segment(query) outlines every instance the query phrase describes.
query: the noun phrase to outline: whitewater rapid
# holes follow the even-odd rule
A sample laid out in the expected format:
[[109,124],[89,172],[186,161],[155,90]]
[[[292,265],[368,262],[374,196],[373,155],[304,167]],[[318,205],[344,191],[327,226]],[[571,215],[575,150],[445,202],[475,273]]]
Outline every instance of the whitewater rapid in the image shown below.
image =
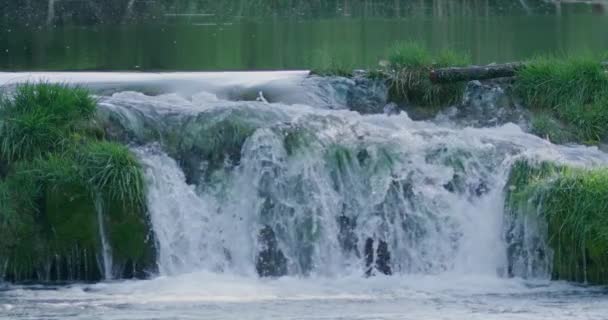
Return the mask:
[[494,277],[468,276],[449,274],[429,276],[381,276],[365,279],[358,276],[330,278],[325,277],[304,279],[291,277],[269,280],[222,274],[202,272],[171,277],[159,277],[153,280],[131,281],[62,287],[14,288],[8,291],[0,291],[0,319],[79,319],[129,320],[170,319],[377,319],[383,320],[456,319],[605,319],[608,307],[605,289],[578,287],[565,283],[525,281],[518,279],[502,279]]

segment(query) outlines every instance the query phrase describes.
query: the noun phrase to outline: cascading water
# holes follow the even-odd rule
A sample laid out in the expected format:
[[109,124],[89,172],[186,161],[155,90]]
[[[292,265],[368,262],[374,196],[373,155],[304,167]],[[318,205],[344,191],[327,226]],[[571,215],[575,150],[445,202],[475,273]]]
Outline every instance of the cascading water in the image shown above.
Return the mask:
[[100,240],[101,246],[101,252],[103,276],[104,280],[111,280],[113,277],[112,268],[113,264],[112,253],[112,249],[107,238],[105,227],[103,202],[99,193],[95,196],[95,209],[97,217],[97,223],[99,231]]
[[[546,277],[550,271],[548,260],[519,264],[527,267],[509,268],[505,237],[504,188],[512,162],[521,157],[548,159],[586,165],[606,162],[606,155],[596,150],[579,147],[558,147],[523,132],[515,125],[481,129],[457,128],[410,120],[406,115],[365,115],[343,110],[328,110],[325,106],[313,107],[307,105],[221,100],[209,92],[188,97],[172,94],[153,97],[125,91],[102,100],[101,104],[115,134],[140,146],[136,150],[147,170],[150,217],[158,244],[158,263],[162,274],[174,275],[202,270],[247,275],[309,275],[332,276],[348,274],[436,274],[447,272],[501,276],[513,275]],[[539,238],[536,228],[529,228],[520,236]]]

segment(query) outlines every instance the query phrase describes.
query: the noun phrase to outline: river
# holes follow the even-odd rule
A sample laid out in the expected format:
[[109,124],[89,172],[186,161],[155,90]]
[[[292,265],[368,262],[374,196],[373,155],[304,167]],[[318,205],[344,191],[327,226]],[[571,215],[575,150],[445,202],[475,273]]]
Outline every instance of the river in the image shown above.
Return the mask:
[[11,70],[271,70],[308,69],[332,59],[360,68],[377,65],[379,60],[386,57],[388,48],[397,41],[419,41],[435,51],[450,48],[469,53],[475,63],[509,62],[544,54],[561,53],[599,52],[608,50],[606,5],[568,4],[553,5],[550,1],[534,0],[452,1],[448,0],[396,1],[295,1],[290,5],[280,2],[256,5],[255,1],[207,0],[135,1],[138,9],[134,12],[125,7],[105,5],[95,6],[89,1],[35,1],[28,6],[16,6],[9,1],[4,7],[4,27],[0,29],[0,69]]
[[[101,258],[107,282],[34,285],[0,284],[0,319],[26,320],[251,319],[605,319],[608,314],[608,289],[551,280],[551,250],[543,241],[524,247],[528,252],[543,250],[542,258],[509,253],[509,220],[504,211],[505,190],[511,165],[519,159],[548,160],[575,166],[593,167],[608,164],[608,155],[594,147],[556,145],[525,132],[519,123],[503,122],[483,126],[445,116],[419,122],[386,107],[385,87],[339,78],[308,77],[306,70],[330,56],[356,67],[375,66],[395,40],[418,40],[434,51],[449,47],[469,52],[476,63],[513,61],[542,53],[600,51],[608,50],[608,20],[603,5],[555,5],[549,1],[398,1],[358,2],[344,1],[294,2],[276,7],[245,6],[243,1],[131,1],[126,5],[96,6],[89,1],[30,1],[25,8],[7,2],[0,14],[0,86],[5,89],[16,83],[41,80],[89,86],[99,101],[99,113],[117,139],[129,145],[144,167],[148,193],[147,206],[156,249],[156,269],[150,271],[148,280],[113,280],[110,249]],[[270,250],[274,263],[265,272],[286,274],[278,278],[259,278],[261,249]],[[542,224],[531,223],[522,237],[543,239]],[[276,72],[216,72],[212,70],[283,70]],[[84,72],[30,72],[39,70]]]

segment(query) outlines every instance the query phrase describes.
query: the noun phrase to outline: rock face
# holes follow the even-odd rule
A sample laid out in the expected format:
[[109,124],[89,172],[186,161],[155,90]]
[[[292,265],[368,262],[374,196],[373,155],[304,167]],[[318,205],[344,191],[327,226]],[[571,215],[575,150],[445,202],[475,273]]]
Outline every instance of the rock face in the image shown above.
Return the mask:
[[438,117],[458,123],[463,125],[477,127],[489,127],[502,125],[511,122],[526,128],[530,118],[530,114],[510,92],[512,84],[507,80],[490,80],[482,82],[476,81],[472,81],[468,83],[461,103],[448,109],[440,114]]
[[378,79],[371,79],[363,74],[358,74],[351,78],[333,76],[327,77],[312,76],[306,79],[302,85],[307,92],[307,96],[306,103],[329,109],[346,109],[358,112],[362,114],[370,114],[383,113],[386,105],[388,104],[388,88],[384,80]]
[[388,244],[384,241],[380,240],[378,246],[376,254],[376,269],[380,272],[386,275],[392,275],[392,270],[390,265],[391,261],[391,256],[390,252],[388,248]]
[[388,102],[388,89],[384,81],[380,80],[370,79],[366,77],[357,76],[353,78],[354,83],[354,87],[350,87],[347,93],[347,105],[349,109],[364,114],[382,113],[386,112],[385,108]]
[[356,225],[356,221],[354,218],[344,215],[340,215],[337,220],[339,228],[338,240],[344,252],[350,253],[354,252],[354,254],[359,258],[359,253],[357,248],[358,242],[357,236],[355,233]]
[[374,258],[374,240],[371,238],[367,238],[365,245],[364,251],[364,255],[366,267],[366,276],[374,276],[376,273],[376,271],[381,273],[385,275],[392,275],[391,262],[391,255],[388,248],[388,244],[384,240],[380,240],[379,239]]
[[276,236],[274,231],[270,226],[266,226],[259,232],[258,239],[261,245],[256,261],[256,270],[260,277],[280,277],[287,274],[287,260],[282,251],[278,247]]

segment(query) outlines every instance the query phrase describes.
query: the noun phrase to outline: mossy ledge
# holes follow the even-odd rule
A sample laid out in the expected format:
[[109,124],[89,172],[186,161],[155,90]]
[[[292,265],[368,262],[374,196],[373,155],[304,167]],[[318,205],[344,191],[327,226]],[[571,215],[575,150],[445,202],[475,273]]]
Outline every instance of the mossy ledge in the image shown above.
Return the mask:
[[99,220],[101,216],[113,257],[112,273],[114,277],[145,277],[154,264],[154,253],[145,209],[145,192],[142,169],[137,160],[127,147],[105,140],[103,132],[95,123],[96,102],[85,89],[58,84],[37,83],[20,85],[12,95],[1,97],[0,109],[0,279],[14,282],[97,281],[103,279],[102,247]]
[[[441,108],[454,104],[460,101],[465,90],[466,82],[459,82],[439,84],[432,83],[429,77],[430,71],[436,68],[466,66],[472,64],[469,55],[445,48],[434,55],[424,44],[410,41],[396,43],[388,49],[386,58],[380,62],[378,68],[368,70],[364,72],[365,76],[374,79],[385,81],[389,89],[389,101],[412,107],[429,109],[436,112]],[[354,66],[342,62],[338,59],[331,58],[327,53],[311,71],[311,75],[352,77],[358,73],[353,71]]]
[[[507,186],[506,210],[515,221],[520,216],[533,215],[545,221],[546,227],[546,241],[552,252],[552,262],[551,275],[553,279],[608,285],[608,168],[584,169],[558,165],[549,162],[535,163],[527,161],[519,161],[513,166]],[[545,259],[549,257],[549,253],[540,249],[535,251],[536,258]]]

